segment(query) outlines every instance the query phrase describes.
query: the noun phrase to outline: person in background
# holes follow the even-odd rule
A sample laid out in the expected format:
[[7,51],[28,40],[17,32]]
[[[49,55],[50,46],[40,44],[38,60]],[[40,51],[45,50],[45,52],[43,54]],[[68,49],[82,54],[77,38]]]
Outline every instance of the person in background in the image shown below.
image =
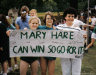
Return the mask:
[[88,49],[94,44],[96,37],[96,26],[95,26],[92,33],[91,37],[91,41],[85,49],[84,51],[87,53],[88,53]]
[[26,16],[29,17],[29,10],[28,6],[24,5],[21,7],[20,13],[24,10],[26,10]]
[[[10,26],[6,29],[8,29],[7,33],[9,37],[10,30],[15,30],[16,29],[15,24],[15,18],[12,13],[8,13],[8,16],[6,16],[7,19],[10,24]],[[13,71],[11,60],[12,59],[11,57],[9,61],[8,59],[8,66],[9,64],[8,71],[9,72]],[[16,70],[18,69],[17,59],[18,58],[14,57],[14,63],[15,61],[14,70]]]
[[[15,30],[16,28],[13,24],[9,24],[11,25],[7,28],[7,32],[6,32],[9,38],[10,32],[11,30]],[[11,59],[12,59],[11,57],[9,61],[8,59],[8,66],[9,64],[8,71],[8,72],[12,72],[13,71]],[[14,68],[14,70],[18,70],[19,67],[17,63],[17,58],[15,57],[13,58],[15,63]]]
[[96,19],[95,14],[92,14],[92,23],[90,24],[95,25],[96,25]]
[[[61,63],[62,71],[63,75],[80,75],[81,71],[82,57],[78,58],[61,58]],[[77,15],[77,11],[73,8],[69,7],[71,8],[68,8],[64,11],[63,16],[66,22],[65,24],[58,25],[56,28],[56,29],[70,31],[70,30],[75,31],[80,31],[81,30],[79,26],[73,23],[74,19]]]
[[9,13],[8,16],[6,16],[7,19],[10,24],[14,25],[15,19],[12,13]]
[[[56,57],[40,57],[40,63],[41,71],[41,75],[46,75],[47,71],[48,68],[48,75],[54,75],[55,71],[55,63]],[[54,18],[53,14],[51,14],[53,13],[49,11],[45,13],[44,20],[45,25],[37,27],[39,28],[37,29],[48,30],[53,30]]]
[[89,17],[87,19],[87,24],[91,25],[92,21],[91,15],[89,15]]
[[79,20],[83,22],[84,22],[84,16],[80,16]]
[[[28,22],[30,17],[28,16],[29,10],[29,8],[28,7],[24,5],[24,6],[21,7],[20,12],[21,16],[17,17],[16,20],[15,25],[17,30],[18,29],[23,29],[21,30],[25,29],[29,29],[29,25]],[[19,62],[22,63],[22,61],[23,57],[20,57],[21,61]],[[23,64],[20,64],[20,68],[21,66]],[[21,67],[20,70],[21,72]]]
[[[35,61],[39,58],[31,57],[20,57],[21,61],[20,59],[20,75],[26,75],[27,71],[27,70],[30,64],[31,70],[31,75],[37,75],[38,65],[37,66],[37,61]],[[34,24],[31,22],[35,21],[32,19],[32,21],[29,21],[29,19],[31,19],[28,15],[28,9],[27,8],[29,7],[23,6],[22,5],[20,12],[21,10],[21,17],[18,17],[16,21],[16,28],[19,29],[24,30],[29,29],[31,24]],[[37,26],[33,25],[31,29],[34,27],[34,28],[37,27]],[[38,22],[37,19],[36,22]],[[36,24],[38,25],[38,23]]]
[[[37,10],[35,9],[31,9],[29,12],[30,17],[34,17],[34,16],[38,17],[37,14]],[[41,20],[39,18],[39,25],[41,25]]]
[[15,23],[16,29],[29,29],[29,25],[28,22],[30,18],[28,15],[29,11],[28,7],[24,5],[23,7],[22,5],[20,12],[21,16],[19,18],[18,16]]
[[6,18],[7,17],[3,14],[0,14],[0,62],[2,66],[3,75],[7,75],[7,70],[8,66],[7,68],[7,62],[9,59],[9,38],[6,33],[7,31],[7,29],[10,25]]

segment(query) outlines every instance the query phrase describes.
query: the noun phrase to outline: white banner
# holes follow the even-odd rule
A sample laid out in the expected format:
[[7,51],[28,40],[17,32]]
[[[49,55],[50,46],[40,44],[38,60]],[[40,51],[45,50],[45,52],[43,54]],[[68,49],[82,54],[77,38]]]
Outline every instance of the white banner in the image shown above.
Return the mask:
[[82,56],[84,43],[84,39],[81,31],[70,31],[54,30],[33,30],[35,31],[29,30],[15,30],[13,31],[12,31],[9,38],[10,40],[10,57],[24,56],[28,57],[30,56],[34,56],[41,57],[39,56],[54,57],[70,58],[78,58]]

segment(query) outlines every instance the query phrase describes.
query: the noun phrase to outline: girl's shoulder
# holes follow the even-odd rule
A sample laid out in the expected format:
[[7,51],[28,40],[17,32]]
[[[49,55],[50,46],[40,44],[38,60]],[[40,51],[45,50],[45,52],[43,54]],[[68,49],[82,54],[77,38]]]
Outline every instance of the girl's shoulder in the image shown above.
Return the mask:
[[60,24],[56,26],[56,29],[61,29],[67,25],[64,24]]
[[44,25],[40,26],[39,25],[37,29],[46,29],[46,26]]
[[21,20],[21,17],[17,17],[16,19],[16,23],[17,22]]

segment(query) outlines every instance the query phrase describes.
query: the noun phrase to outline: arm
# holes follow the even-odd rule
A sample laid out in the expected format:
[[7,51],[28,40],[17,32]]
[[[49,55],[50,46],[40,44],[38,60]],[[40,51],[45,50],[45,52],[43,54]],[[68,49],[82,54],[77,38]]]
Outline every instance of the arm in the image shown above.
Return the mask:
[[17,17],[15,23],[15,25],[16,29],[20,29],[19,25],[18,24],[19,19],[20,21],[20,17]]
[[10,35],[10,31],[12,30],[7,30],[6,33],[8,37]]
[[16,29],[20,29],[19,25],[17,24],[15,24],[16,28]]
[[94,25],[86,25],[88,24],[82,26],[88,28],[86,27],[90,27],[90,29],[94,29]]

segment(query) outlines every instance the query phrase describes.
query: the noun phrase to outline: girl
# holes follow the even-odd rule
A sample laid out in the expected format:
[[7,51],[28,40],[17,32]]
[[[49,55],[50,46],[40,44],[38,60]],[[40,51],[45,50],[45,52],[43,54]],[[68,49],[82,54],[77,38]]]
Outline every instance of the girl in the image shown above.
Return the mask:
[[[63,75],[80,75],[81,69],[82,58],[61,58],[62,71]],[[77,24],[73,23],[74,19],[77,15],[77,13],[75,9],[73,8],[69,8],[65,10],[63,16],[66,22],[67,23],[59,25],[55,28],[68,31],[72,30],[73,31],[77,31],[81,30]]]
[[[46,75],[47,69],[48,67],[48,75],[54,75],[55,69],[55,62],[56,58],[54,57],[41,57],[40,60],[41,71],[41,75]],[[45,25],[46,26],[39,26],[38,29],[49,30],[53,30],[53,26],[54,20],[53,14],[49,11],[45,13],[44,21]]]
[[3,75],[7,75],[7,60],[9,60],[9,39],[6,33],[7,31],[7,29],[10,25],[6,18],[6,16],[2,14],[0,14],[0,62],[2,66],[3,74]]
[[[30,17],[34,17],[34,16],[38,17],[37,14],[37,10],[36,9],[32,9],[29,11]],[[41,25],[41,20],[39,18],[39,25]]]
[[[38,67],[38,57],[22,57],[21,61],[20,62],[20,75],[26,75],[27,71],[27,70],[30,64],[31,70],[31,75],[37,75]],[[37,17],[33,17],[29,19],[29,28],[33,30],[36,30],[39,25],[39,19]]]

